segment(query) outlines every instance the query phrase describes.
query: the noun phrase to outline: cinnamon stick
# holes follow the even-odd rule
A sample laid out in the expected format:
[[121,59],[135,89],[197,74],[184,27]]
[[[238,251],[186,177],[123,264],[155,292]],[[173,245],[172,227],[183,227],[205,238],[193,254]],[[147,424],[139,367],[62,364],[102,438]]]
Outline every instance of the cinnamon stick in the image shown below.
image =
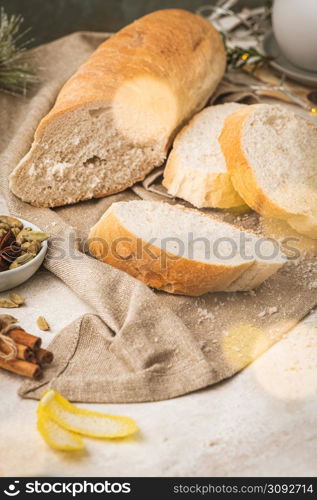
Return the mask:
[[30,334],[26,332],[20,327],[13,327],[8,330],[7,335],[18,344],[21,344],[30,348],[34,350],[38,350],[40,347],[42,342],[41,338]]
[[16,344],[17,348],[17,357],[18,359],[27,361],[31,363],[33,363],[36,358],[35,354],[31,348],[23,345],[21,344]]
[[[36,361],[35,355],[31,348],[21,344],[16,344],[17,352],[17,359],[23,360],[31,362]],[[4,342],[0,340],[0,351],[4,353],[5,354],[10,354],[11,350],[9,346]]]
[[2,368],[13,373],[36,380],[40,379],[42,376],[42,371],[40,366],[23,360],[19,360],[5,361],[0,358],[0,368]]
[[40,348],[36,353],[36,360],[35,362],[40,364],[41,365],[51,364],[54,358],[54,356],[52,352],[45,349]]

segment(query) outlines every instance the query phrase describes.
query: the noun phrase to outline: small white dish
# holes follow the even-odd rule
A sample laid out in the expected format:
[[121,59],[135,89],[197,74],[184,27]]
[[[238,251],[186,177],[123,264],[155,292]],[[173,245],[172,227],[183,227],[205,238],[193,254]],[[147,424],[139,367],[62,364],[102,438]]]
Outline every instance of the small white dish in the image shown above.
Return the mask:
[[[0,272],[0,292],[5,291],[11,289],[20,285],[29,279],[39,268],[43,262],[46,254],[48,246],[47,241],[43,241],[41,247],[42,245],[40,252],[30,261],[22,266],[15,269]],[[35,225],[23,219],[17,218],[22,222],[25,227],[31,227],[35,231],[41,231],[41,229]]]
[[298,67],[292,64],[281,52],[274,36],[273,32],[269,32],[264,38],[262,42],[262,50],[265,54],[273,57],[274,59],[269,63],[272,67],[280,72],[285,73],[285,75],[294,80],[309,86],[317,88],[317,72],[309,71]]

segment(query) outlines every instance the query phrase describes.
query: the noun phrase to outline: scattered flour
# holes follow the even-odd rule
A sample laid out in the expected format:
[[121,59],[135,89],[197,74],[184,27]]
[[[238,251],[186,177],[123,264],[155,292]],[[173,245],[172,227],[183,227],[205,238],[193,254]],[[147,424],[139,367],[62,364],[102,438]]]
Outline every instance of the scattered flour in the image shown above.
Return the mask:
[[199,316],[198,323],[199,324],[204,321],[207,320],[211,320],[212,322],[215,318],[214,314],[212,312],[208,312],[208,310],[204,308],[200,308],[200,306],[197,310]]
[[258,315],[259,318],[263,318],[267,315],[271,316],[272,315],[278,312],[278,307],[276,306],[271,306],[273,307],[269,307],[265,310],[261,311]]

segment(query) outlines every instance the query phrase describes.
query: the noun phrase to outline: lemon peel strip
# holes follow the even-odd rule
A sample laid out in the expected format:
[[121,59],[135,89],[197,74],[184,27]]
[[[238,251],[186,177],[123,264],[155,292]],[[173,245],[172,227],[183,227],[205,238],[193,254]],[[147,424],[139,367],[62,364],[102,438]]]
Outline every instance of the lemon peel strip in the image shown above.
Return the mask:
[[40,412],[44,412],[50,419],[69,431],[95,438],[106,438],[111,439],[127,437],[137,432],[138,428],[134,420],[128,417],[109,415],[78,408],[58,393],[50,389],[43,395],[38,407]]
[[60,426],[54,421],[44,412],[38,410],[37,428],[40,434],[44,440],[48,445],[54,449],[58,450],[69,451],[79,451],[85,449],[85,445],[80,435],[71,432]]

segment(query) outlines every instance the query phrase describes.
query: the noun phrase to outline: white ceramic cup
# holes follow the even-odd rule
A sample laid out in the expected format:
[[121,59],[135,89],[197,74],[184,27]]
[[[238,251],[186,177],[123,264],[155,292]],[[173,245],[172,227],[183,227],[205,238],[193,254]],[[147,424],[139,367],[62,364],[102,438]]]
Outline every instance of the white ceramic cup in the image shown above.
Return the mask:
[[308,70],[317,71],[317,0],[274,0],[272,18],[274,35],[282,52],[287,59],[298,67]]

